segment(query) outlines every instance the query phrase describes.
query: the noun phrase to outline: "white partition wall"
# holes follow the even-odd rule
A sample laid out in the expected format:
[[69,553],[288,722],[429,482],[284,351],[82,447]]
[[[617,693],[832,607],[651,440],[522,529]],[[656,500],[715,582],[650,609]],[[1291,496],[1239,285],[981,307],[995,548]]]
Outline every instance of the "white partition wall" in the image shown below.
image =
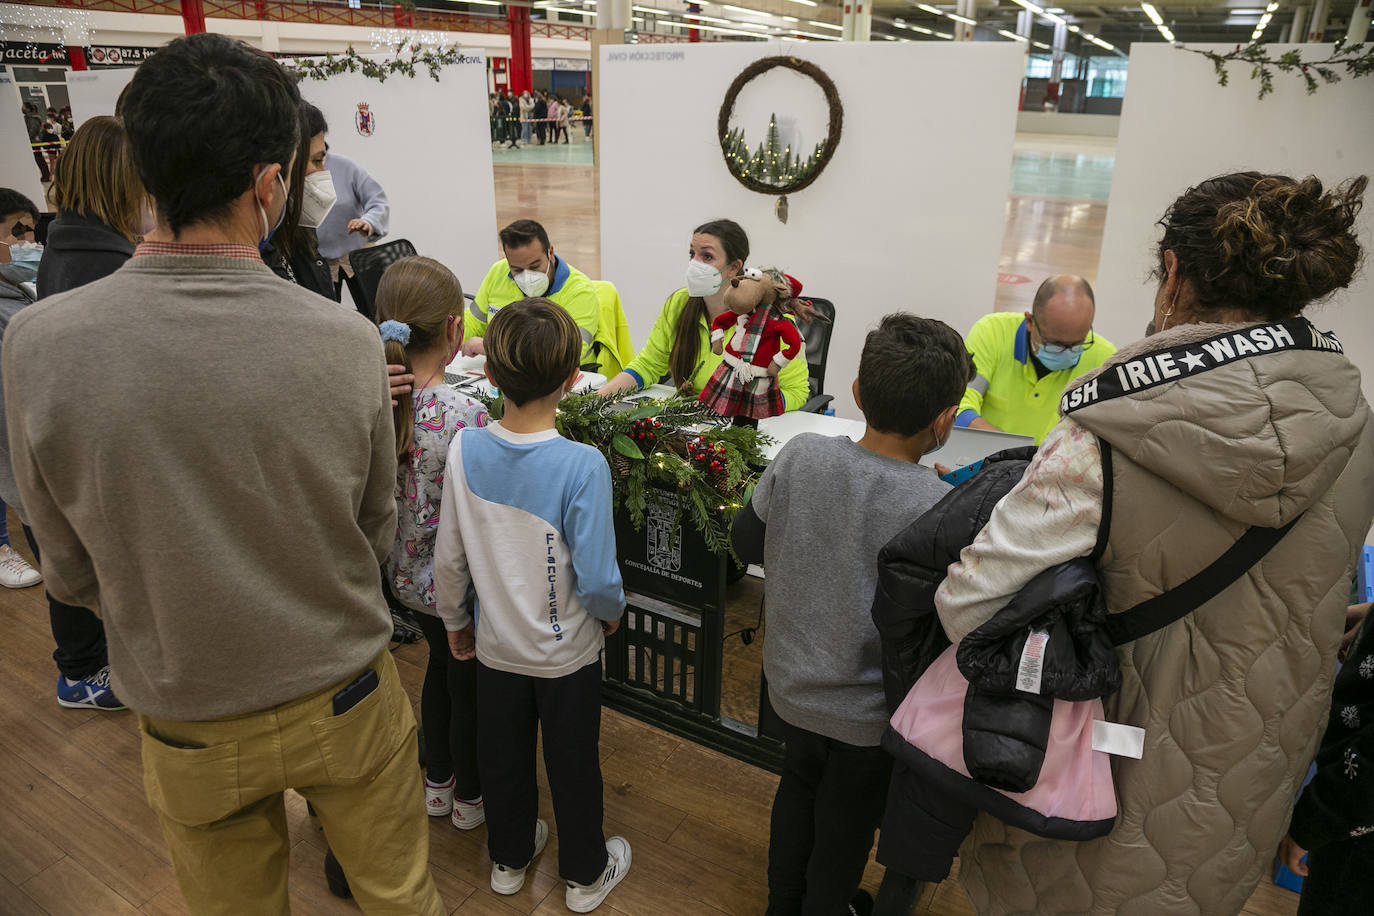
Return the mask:
[[74,123],[79,126],[90,117],[113,114],[120,94],[132,79],[135,67],[103,70],[71,71],[67,75],[67,84]]
[[29,142],[26,126],[10,74],[0,74],[0,97],[6,98],[6,104],[0,114],[0,187],[6,187],[24,193],[41,211],[47,209],[43,196],[40,172]]
[[[992,311],[1010,172],[1023,53],[1016,43],[785,43],[602,46],[599,108],[602,277],[619,286],[636,345],[642,345],[665,299],[683,284],[691,229],[714,217],[740,221],[750,236],[752,266],[778,265],[803,281],[807,293],[834,301],[837,313],[825,385],[840,415],[858,417],[850,393],[865,333],[887,312],[905,310],[944,320],[963,334],[980,314]],[[755,59],[788,53],[816,63],[834,80],[844,106],[844,130],[835,157],[814,185],[789,197],[790,219],[784,226],[774,215],[774,197],[746,190],[726,170],[715,129],[719,108],[732,79]],[[795,113],[814,111],[819,93],[790,74],[743,94],[736,109],[753,148],[762,137],[769,113],[777,112],[779,124]]]
[[[464,63],[444,68],[437,83],[421,70],[414,79],[392,76],[384,84],[355,73],[300,84],[303,96],[322,110],[330,126],[329,147],[359,162],[386,190],[391,206],[391,239],[408,238],[421,254],[438,259],[453,270],[467,292],[474,292],[498,255],[495,201],[490,140],[485,57],[468,51]],[[366,104],[373,128],[367,136],[358,127],[359,104]]]
[[[1220,87],[1209,60],[1162,44],[1136,44],[1131,47],[1130,83],[1123,111],[1098,275],[1098,329],[1119,344],[1139,338],[1150,316],[1156,284],[1149,277],[1160,232],[1155,223],[1178,194],[1210,176],[1247,169],[1301,176],[1315,175],[1329,185],[1362,173],[1374,177],[1374,78],[1348,79],[1306,95],[1301,79],[1276,73],[1273,94],[1259,101],[1247,65],[1231,65],[1230,87]],[[1362,368],[1366,397],[1374,398],[1374,206],[1374,192],[1370,192],[1357,227],[1367,253],[1365,270],[1353,285],[1307,313],[1319,327],[1337,332],[1353,361]],[[1265,45],[1273,58],[1294,47],[1309,59],[1327,56],[1330,45]]]
[[[498,253],[493,172],[488,129],[486,63],[481,53],[466,52],[463,63],[441,69],[438,83],[421,70],[414,79],[392,76],[384,84],[355,73],[300,84],[302,95],[322,110],[330,126],[329,148],[358,161],[385,188],[392,208],[389,239],[408,238],[422,254],[441,260],[458,275],[466,291],[473,293]],[[113,113],[115,102],[134,70],[110,70],[71,75],[69,85],[73,110],[80,118]],[[372,131],[366,135],[358,127],[359,104],[366,104]]]

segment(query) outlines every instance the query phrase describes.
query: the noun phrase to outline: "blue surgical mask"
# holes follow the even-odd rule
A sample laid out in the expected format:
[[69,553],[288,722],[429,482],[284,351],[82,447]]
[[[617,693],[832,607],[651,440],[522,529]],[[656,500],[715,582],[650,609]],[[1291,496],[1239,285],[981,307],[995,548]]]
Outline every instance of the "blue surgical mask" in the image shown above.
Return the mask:
[[0,264],[0,275],[7,281],[15,285],[36,280],[44,247],[30,241],[9,246],[11,259],[9,263]]
[[1081,360],[1082,351],[1077,349],[1054,344],[1043,344],[1036,353],[1036,357],[1044,367],[1050,371],[1060,371],[1070,369],[1076,366]]

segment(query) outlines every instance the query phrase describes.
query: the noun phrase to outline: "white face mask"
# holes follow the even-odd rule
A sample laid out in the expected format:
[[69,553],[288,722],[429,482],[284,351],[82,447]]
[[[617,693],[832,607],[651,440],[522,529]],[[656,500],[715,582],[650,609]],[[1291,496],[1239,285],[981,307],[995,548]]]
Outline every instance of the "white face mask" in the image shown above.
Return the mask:
[[300,225],[307,228],[318,228],[335,205],[337,197],[331,173],[326,170],[315,172],[305,177],[301,206]]
[[547,290],[550,284],[549,276],[542,271],[520,270],[512,276],[517,286],[526,297],[537,297],[543,295]]
[[690,296],[697,297],[709,296],[717,292],[722,287],[723,279],[721,271],[697,260],[691,260],[686,271],[686,287]]

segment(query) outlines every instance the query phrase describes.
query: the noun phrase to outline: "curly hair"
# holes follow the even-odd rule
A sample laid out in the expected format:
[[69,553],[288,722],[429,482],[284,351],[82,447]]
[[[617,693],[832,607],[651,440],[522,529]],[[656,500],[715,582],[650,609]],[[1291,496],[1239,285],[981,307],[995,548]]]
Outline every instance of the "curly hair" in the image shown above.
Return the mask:
[[1362,251],[1353,229],[1369,179],[1357,176],[1328,191],[1315,176],[1300,179],[1249,171],[1217,176],[1189,189],[1171,205],[1158,224],[1165,230],[1157,250],[1157,277],[1165,276],[1165,251],[1175,252],[1180,278],[1189,281],[1201,314],[1238,307],[1272,321],[1294,316],[1309,304],[1349,285],[1361,265]]

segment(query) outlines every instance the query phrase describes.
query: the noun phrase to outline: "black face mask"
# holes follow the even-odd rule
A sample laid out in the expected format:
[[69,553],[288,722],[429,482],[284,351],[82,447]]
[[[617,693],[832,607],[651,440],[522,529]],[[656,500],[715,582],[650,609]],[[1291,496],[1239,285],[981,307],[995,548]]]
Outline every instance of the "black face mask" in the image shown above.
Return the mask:
[[1148,337],[1152,336],[1156,333],[1156,329],[1153,317],[1146,325],[1144,337]]

